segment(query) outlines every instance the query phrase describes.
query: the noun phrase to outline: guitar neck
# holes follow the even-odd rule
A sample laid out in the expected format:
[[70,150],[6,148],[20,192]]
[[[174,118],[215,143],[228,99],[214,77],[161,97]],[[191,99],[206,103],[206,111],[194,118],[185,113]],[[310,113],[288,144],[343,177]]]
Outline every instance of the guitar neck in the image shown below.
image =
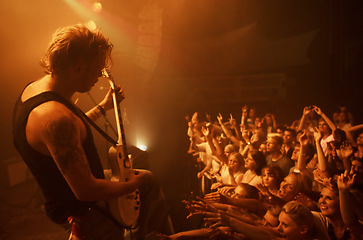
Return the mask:
[[123,147],[124,156],[127,160],[128,158],[128,154],[127,149],[126,138],[124,132],[124,128],[122,118],[121,109],[120,111],[120,106],[117,101],[117,98],[115,90],[116,89],[116,85],[113,78],[111,76],[107,71],[106,69],[104,72],[104,74],[107,78],[108,77],[109,82],[112,89],[113,89],[113,93],[112,93],[116,122],[117,128],[118,142],[117,140],[118,145]]
[[118,131],[118,145],[122,145],[124,154],[125,154],[125,157],[128,158],[128,153],[127,149],[126,138],[124,132],[124,128],[122,120],[122,116],[120,108],[120,107],[117,103],[117,111],[116,118],[120,119],[117,121],[119,122],[118,125],[119,130]]

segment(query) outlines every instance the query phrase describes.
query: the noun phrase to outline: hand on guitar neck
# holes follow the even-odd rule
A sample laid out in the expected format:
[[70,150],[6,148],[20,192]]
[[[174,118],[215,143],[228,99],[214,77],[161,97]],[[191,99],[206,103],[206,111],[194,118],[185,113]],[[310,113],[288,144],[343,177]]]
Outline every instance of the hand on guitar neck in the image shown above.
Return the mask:
[[[105,97],[99,104],[105,111],[107,111],[114,108],[113,97],[113,89],[110,87]],[[119,104],[125,99],[125,96],[123,90],[120,85],[115,85],[115,91],[118,105]]]

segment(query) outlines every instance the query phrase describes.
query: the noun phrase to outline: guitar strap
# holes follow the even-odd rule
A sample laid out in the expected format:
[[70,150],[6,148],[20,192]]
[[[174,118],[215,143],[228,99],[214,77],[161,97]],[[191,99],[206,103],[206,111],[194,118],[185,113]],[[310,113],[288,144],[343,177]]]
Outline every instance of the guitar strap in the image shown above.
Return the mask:
[[96,124],[77,106],[76,106],[84,118],[85,119],[102,135],[105,139],[111,143],[112,143],[113,146],[116,146],[117,145],[117,141],[112,138]]

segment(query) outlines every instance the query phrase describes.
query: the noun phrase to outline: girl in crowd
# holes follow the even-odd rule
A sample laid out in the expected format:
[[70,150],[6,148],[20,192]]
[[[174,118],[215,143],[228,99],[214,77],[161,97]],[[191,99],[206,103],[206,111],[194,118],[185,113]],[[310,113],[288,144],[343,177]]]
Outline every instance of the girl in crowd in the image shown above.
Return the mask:
[[257,186],[259,189],[264,188],[272,194],[277,195],[281,183],[283,179],[283,174],[281,168],[275,165],[268,165],[262,169],[262,184],[258,184]]
[[273,114],[269,113],[264,116],[261,121],[261,126],[267,134],[274,133],[276,132],[277,124],[275,118]]
[[363,230],[362,225],[359,221],[350,205],[351,203],[349,195],[346,195],[348,189],[350,184],[346,174],[338,177],[338,186],[336,183],[332,183],[326,186],[322,189],[320,197],[318,202],[319,204],[320,212],[313,212],[316,218],[318,223],[316,225],[319,232],[327,231],[329,235],[330,239],[344,239],[348,240],[359,239],[363,236]]
[[241,154],[237,152],[233,152],[235,153],[230,154],[228,160],[228,164],[229,165],[225,164],[221,167],[220,173],[220,177],[217,177],[217,183],[214,183],[211,188],[213,190],[224,187],[236,187],[238,183],[242,180],[244,173],[244,163],[243,158]]
[[246,157],[244,166],[246,170],[247,170],[243,176],[242,181],[243,183],[247,183],[253,186],[257,186],[257,184],[262,183],[262,181],[261,172],[262,168],[266,166],[266,161],[265,157],[263,153],[259,151],[250,151],[248,154],[247,159]]

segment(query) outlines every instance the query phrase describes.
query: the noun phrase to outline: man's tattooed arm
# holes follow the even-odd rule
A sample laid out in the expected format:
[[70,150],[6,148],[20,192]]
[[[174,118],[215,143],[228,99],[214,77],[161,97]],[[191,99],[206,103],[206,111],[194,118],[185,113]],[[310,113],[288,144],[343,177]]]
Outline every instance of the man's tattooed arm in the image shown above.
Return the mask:
[[75,174],[79,168],[88,171],[88,174],[90,174],[90,170],[88,165],[84,156],[84,152],[82,148],[82,144],[78,141],[80,141],[78,130],[77,132],[76,120],[74,116],[68,117],[64,116],[60,118],[52,121],[47,122],[47,130],[50,143],[52,150],[52,155],[63,175],[71,174]]

